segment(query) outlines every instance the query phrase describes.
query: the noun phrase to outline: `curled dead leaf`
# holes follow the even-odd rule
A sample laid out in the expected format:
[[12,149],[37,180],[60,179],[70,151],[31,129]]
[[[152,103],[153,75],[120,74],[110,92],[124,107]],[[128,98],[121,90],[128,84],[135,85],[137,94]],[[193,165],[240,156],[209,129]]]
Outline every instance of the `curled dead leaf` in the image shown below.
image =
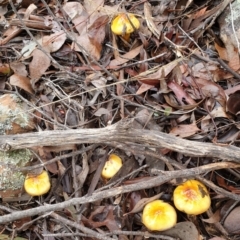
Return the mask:
[[231,113],[235,115],[238,115],[240,110],[240,91],[236,91],[234,94],[230,95],[230,96],[227,102],[227,110]]

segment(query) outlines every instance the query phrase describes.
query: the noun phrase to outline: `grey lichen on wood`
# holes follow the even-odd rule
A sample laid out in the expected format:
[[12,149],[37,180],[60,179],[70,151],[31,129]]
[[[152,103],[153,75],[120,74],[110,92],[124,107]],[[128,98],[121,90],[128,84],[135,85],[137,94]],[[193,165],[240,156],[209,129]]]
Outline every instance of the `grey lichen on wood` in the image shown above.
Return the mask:
[[29,130],[29,129],[33,129],[33,121],[31,116],[29,115],[28,108],[25,103],[21,101],[21,100],[17,95],[13,94],[4,94],[4,95],[0,97],[0,135],[8,134],[12,134],[21,132],[25,132]]
[[238,48],[238,43],[240,40],[240,0],[237,0],[231,3],[231,9],[229,5],[226,9],[225,9],[223,13],[219,18],[218,20],[220,28],[220,36],[225,45],[229,45],[231,44],[236,48]]
[[0,151],[0,191],[11,190],[22,189],[25,178],[25,174],[19,171],[18,172],[18,168],[25,166],[26,166],[26,164],[30,162],[32,158],[32,154],[30,150],[26,149],[22,149],[18,150],[14,150],[6,152]]

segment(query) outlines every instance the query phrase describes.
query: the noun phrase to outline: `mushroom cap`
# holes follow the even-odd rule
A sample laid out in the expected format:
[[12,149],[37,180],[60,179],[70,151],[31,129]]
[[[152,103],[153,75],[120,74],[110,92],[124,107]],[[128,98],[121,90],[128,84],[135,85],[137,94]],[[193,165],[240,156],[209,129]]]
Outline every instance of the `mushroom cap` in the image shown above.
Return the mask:
[[34,175],[27,175],[26,180],[25,178],[24,186],[25,190],[29,195],[34,196],[40,196],[48,192],[49,191],[51,186],[49,177],[47,172],[46,171],[42,171],[42,173],[38,175],[32,176]]
[[177,220],[177,215],[175,209],[169,204],[160,200],[155,200],[155,201],[148,203],[144,208],[142,216],[142,221],[143,223],[149,230],[154,231],[163,231],[171,228],[176,224]]
[[115,154],[110,154],[110,155],[103,168],[102,173],[102,177],[107,178],[105,179],[109,179],[111,178],[119,171],[122,166],[122,159],[118,156]]
[[184,212],[187,214],[193,215],[197,215],[202,213],[208,210],[211,204],[211,200],[207,189],[202,183],[196,180],[188,180],[180,185],[174,190],[173,197],[174,204],[176,208],[180,211]]
[[129,34],[133,32],[140,27],[140,23],[138,19],[136,18],[134,14],[126,13],[120,13],[114,18],[111,24],[111,29],[114,34],[118,35],[122,35]]

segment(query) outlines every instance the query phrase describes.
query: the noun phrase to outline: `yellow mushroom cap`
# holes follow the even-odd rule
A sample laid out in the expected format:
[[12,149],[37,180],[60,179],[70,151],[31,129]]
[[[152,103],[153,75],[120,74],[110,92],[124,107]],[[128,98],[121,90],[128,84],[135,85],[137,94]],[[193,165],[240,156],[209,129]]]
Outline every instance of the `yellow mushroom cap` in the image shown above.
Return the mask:
[[49,191],[51,186],[49,177],[47,172],[45,171],[38,175],[27,175],[26,180],[25,178],[24,186],[25,190],[29,195],[34,196],[40,196],[48,192]]
[[144,208],[142,216],[142,221],[143,223],[149,230],[154,231],[163,231],[171,228],[176,224],[177,220],[177,215],[175,209],[169,204],[160,200],[155,200],[155,201],[148,203]]
[[118,35],[122,35],[129,34],[133,32],[134,32],[134,30],[139,28],[140,27],[140,23],[138,19],[136,18],[134,14],[126,13],[121,13],[117,15],[118,16],[114,18],[111,24],[111,29],[114,34]]
[[114,154],[111,154],[106,162],[102,171],[102,177],[106,178],[107,179],[111,178],[119,171],[122,166],[122,162],[121,158]]
[[173,199],[175,207],[180,211],[184,212],[187,214],[193,215],[197,215],[202,213],[208,210],[211,204],[211,200],[208,192],[205,186],[200,182],[196,180],[188,180],[182,184],[177,187],[174,191],[173,195]]

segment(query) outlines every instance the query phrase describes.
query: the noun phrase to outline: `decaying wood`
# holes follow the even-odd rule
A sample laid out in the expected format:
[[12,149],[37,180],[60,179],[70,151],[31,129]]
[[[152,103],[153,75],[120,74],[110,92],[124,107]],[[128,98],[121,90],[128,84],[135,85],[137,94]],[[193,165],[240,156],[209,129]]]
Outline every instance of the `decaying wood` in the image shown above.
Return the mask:
[[29,148],[39,146],[56,146],[68,144],[97,143],[101,143],[105,144],[108,142],[128,143],[143,144],[153,148],[156,147],[160,147],[165,148],[191,156],[204,157],[213,157],[229,161],[240,162],[240,148],[233,146],[225,145],[227,146],[221,146],[210,143],[204,143],[182,139],[162,132],[150,130],[134,129],[131,123],[121,122],[104,128],[92,129],[84,129],[52,131],[48,131],[14,135],[0,136],[0,148],[4,148],[6,145],[12,149]]

